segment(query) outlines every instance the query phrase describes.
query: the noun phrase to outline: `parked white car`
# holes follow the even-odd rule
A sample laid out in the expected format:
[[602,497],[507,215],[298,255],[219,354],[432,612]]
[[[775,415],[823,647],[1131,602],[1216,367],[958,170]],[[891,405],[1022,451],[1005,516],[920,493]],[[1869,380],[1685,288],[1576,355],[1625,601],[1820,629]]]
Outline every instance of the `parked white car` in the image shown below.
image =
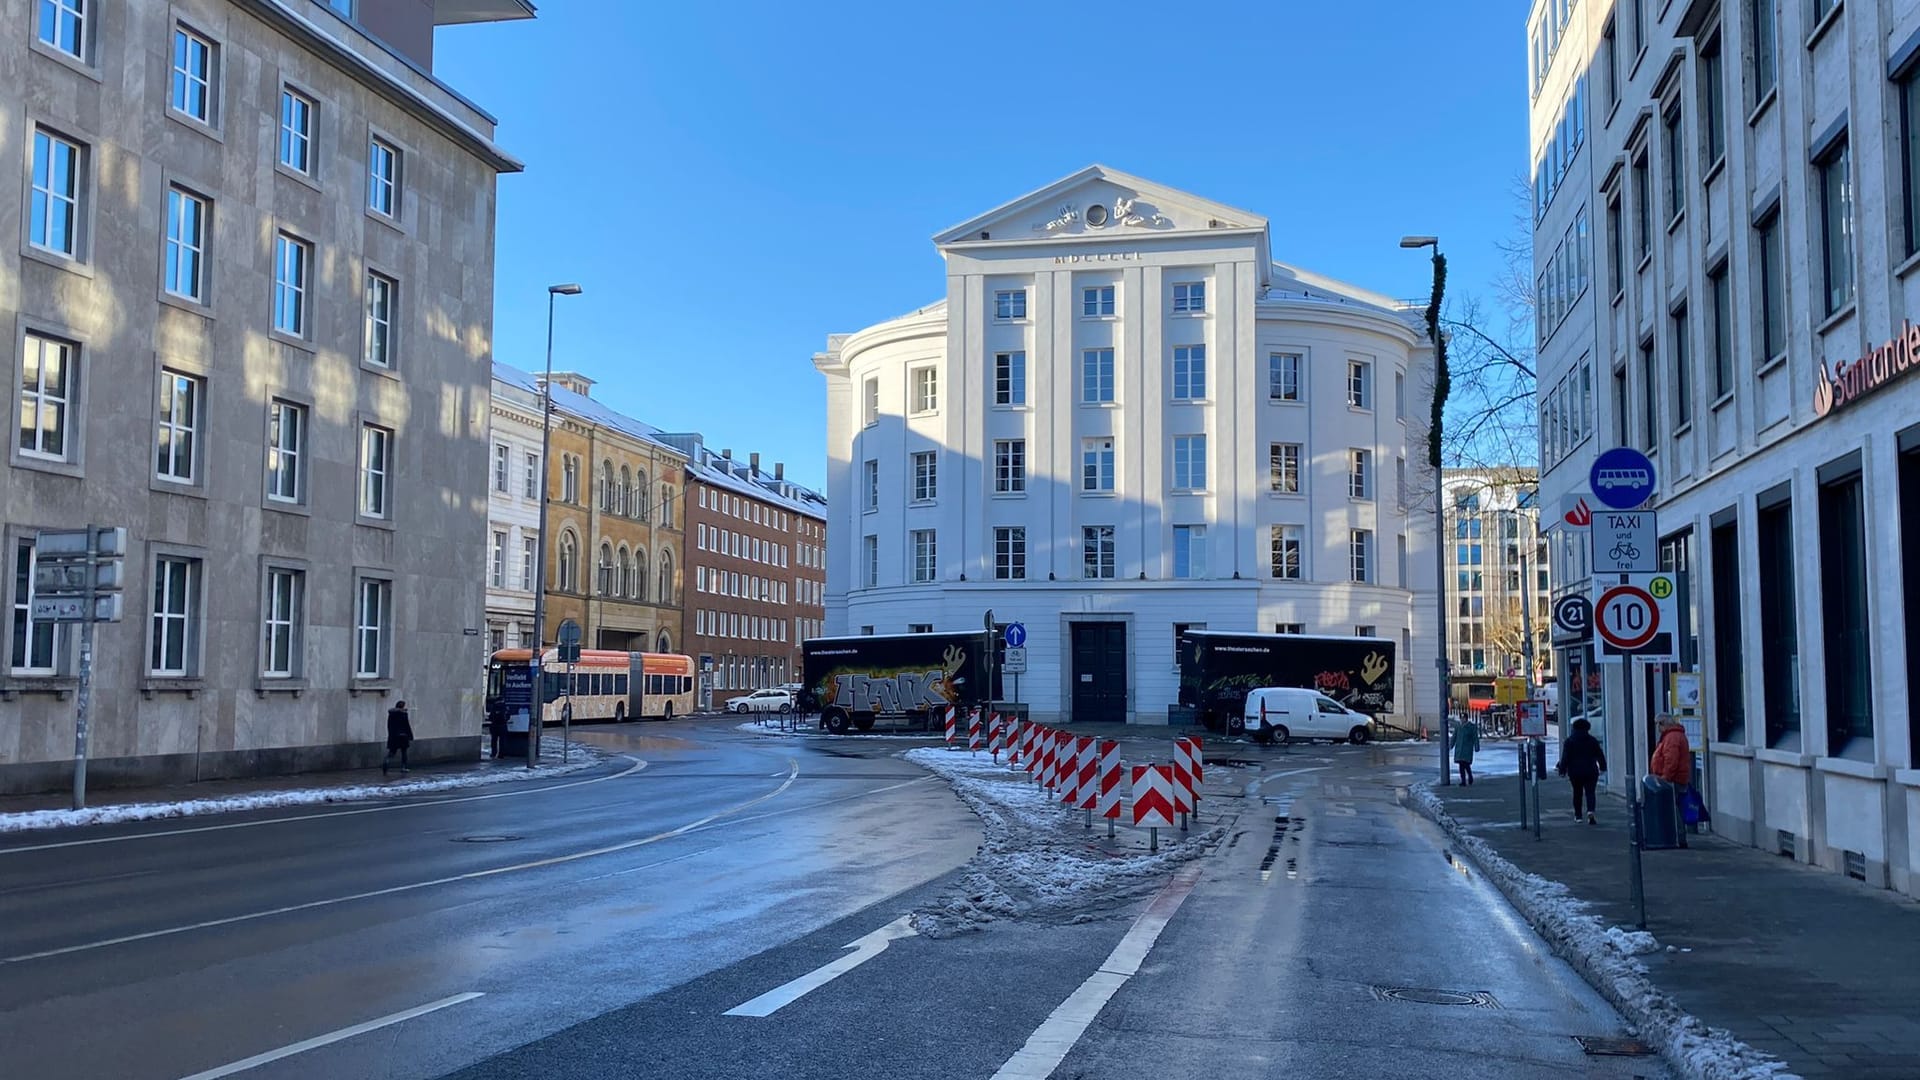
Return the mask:
[[769,712],[790,713],[794,707],[794,696],[792,692],[784,689],[769,688],[756,691],[743,697],[734,698],[727,702],[726,707],[729,712],[739,713],[752,712]]
[[1311,689],[1281,687],[1255,689],[1249,692],[1243,712],[1244,730],[1262,742],[1276,741],[1283,743],[1296,739],[1332,739],[1360,744],[1368,741],[1371,733],[1371,717],[1347,708],[1332,698]]

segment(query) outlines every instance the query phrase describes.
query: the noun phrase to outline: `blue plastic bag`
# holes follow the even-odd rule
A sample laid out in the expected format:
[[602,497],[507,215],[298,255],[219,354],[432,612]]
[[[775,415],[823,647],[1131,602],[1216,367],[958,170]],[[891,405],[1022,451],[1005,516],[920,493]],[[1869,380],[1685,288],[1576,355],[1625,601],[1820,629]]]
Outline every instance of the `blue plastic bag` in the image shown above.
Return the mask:
[[1681,810],[1684,822],[1691,826],[1710,820],[1704,801],[1697,789],[1689,787],[1684,794]]

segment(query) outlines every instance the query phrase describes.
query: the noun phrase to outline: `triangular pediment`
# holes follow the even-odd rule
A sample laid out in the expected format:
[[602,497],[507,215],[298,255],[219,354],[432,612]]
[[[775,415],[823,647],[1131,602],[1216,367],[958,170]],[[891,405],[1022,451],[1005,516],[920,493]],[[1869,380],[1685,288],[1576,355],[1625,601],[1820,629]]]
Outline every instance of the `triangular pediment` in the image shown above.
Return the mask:
[[1267,230],[1266,218],[1096,164],[951,228],[933,237],[941,249],[978,244],[998,244],[1059,240],[1084,241],[1110,237],[1215,233],[1221,230]]

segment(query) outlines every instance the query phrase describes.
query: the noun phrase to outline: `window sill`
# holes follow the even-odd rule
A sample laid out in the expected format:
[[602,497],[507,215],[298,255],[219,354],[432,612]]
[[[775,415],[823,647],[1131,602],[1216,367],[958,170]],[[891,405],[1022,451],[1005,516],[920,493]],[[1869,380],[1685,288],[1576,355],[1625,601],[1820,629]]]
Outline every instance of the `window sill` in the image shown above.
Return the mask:
[[1639,255],[1635,270],[1636,274],[1644,274],[1651,266],[1653,259],[1653,253],[1649,250]]
[[143,698],[150,699],[157,694],[182,694],[190,699],[195,698],[205,689],[204,679],[192,676],[161,676],[149,675],[141,682],[139,689]]
[[1084,322],[1118,322],[1120,317],[1116,314],[1089,315],[1083,314],[1079,319]]
[[217,143],[224,143],[224,138],[220,129],[204,121],[176,109],[169,105],[165,111],[168,119],[192,131]]
[[11,700],[18,694],[53,696],[56,700],[67,700],[78,687],[77,677],[64,675],[12,675],[4,682],[0,682],[0,700]]
[[21,254],[25,257],[57,269],[91,280],[96,276],[92,266],[78,257],[67,255],[36,246],[29,241],[21,244]]
[[1023,499],[1027,496],[1025,491],[1009,491],[1005,492],[997,491],[990,494],[993,499]]
[[1710,411],[1717,413],[1732,403],[1735,395],[1733,390],[1729,390],[1722,394],[1711,403],[1710,407]]
[[1212,404],[1212,399],[1204,397],[1174,397],[1169,399],[1169,404],[1180,406],[1204,406]]
[[1300,491],[1273,491],[1269,490],[1268,494],[1270,498],[1279,499],[1302,499],[1306,496]]
[[213,310],[209,304],[167,291],[163,288],[156,299],[162,304],[211,321],[215,318]]
[[923,419],[935,417],[939,416],[939,411],[936,409],[932,410],[918,410],[907,413],[909,419]]
[[396,524],[392,518],[382,517],[373,517],[362,514],[357,514],[355,520],[355,525],[372,529],[391,532],[396,530]]
[[1079,493],[1084,497],[1088,498],[1107,499],[1112,499],[1117,497],[1117,493],[1112,490],[1083,490]]
[[1755,376],[1759,377],[1767,375],[1784,365],[1787,359],[1787,354],[1782,353],[1767,360],[1755,369]]
[[1204,497],[1211,493],[1209,488],[1188,488],[1176,487],[1169,490],[1169,496],[1194,497]]
[[209,498],[204,481],[185,481],[155,476],[149,476],[149,491],[203,500]]
[[1626,292],[1623,288],[1615,291],[1612,296],[1610,303],[1612,307],[1618,308],[1625,302]]
[[991,408],[998,412],[1021,413],[1032,411],[1032,407],[1025,403],[1002,403],[996,402]]
[[1755,756],[1755,748],[1743,744],[1720,742],[1709,742],[1709,752],[1716,756],[1738,758],[1752,760]]
[[1371,415],[1373,411],[1370,407],[1362,405],[1355,405],[1350,402],[1348,408],[1350,413],[1364,415]]
[[400,374],[390,365],[381,365],[372,363],[363,359],[359,363],[359,368],[364,372],[386,378],[397,383],[400,379]]
[[366,207],[363,212],[368,219],[389,229],[402,236],[410,234],[403,220],[392,216],[371,207]]
[[270,511],[306,517],[312,517],[312,509],[303,502],[282,501],[267,497],[261,504],[262,509]]
[[1897,768],[1892,770],[1892,778],[1895,782],[1905,786],[1920,788],[1920,769],[1907,769]]
[[1888,780],[1891,770],[1890,765],[1873,761],[1864,761],[1847,758],[1822,756],[1814,759],[1813,766],[1816,771],[1836,775],[1866,780]]
[[260,676],[256,682],[254,690],[258,698],[264,699],[276,694],[286,694],[298,700],[309,687],[305,679]]
[[1701,180],[1701,187],[1706,188],[1725,171],[1727,164],[1727,156],[1724,150],[1704,171]]
[[1115,409],[1119,408],[1119,403],[1115,401],[1083,401],[1079,402],[1081,408],[1106,409]]
[[275,328],[269,331],[270,340],[286,345],[311,354],[317,353],[317,347],[311,340],[297,336],[286,331]]
[[1814,49],[1832,27],[1842,18],[1844,10],[1844,2],[1836,2],[1833,7],[1816,25],[1805,40],[1805,47],[1809,50]]
[[[913,499],[908,502],[909,508],[928,508],[938,506],[937,499]],[[759,560],[748,559],[750,561],[759,562]]]
[[14,468],[31,470],[81,480],[85,479],[85,470],[79,462],[63,459],[51,459],[37,456],[16,450],[11,456],[10,463]]
[[1856,313],[1856,301],[1850,300],[1826,318],[1816,326],[1814,331],[1816,335],[1824,336],[1831,332],[1837,325],[1850,318]]
[[1271,406],[1300,406],[1305,404],[1303,400],[1298,398],[1276,398],[1269,396],[1266,403]]
[[29,42],[30,50],[76,73],[97,83],[104,83],[104,76],[98,68],[82,59],[42,42],[36,32]]
[[392,680],[388,677],[355,677],[350,682],[348,688],[350,697],[365,694],[372,694],[383,697],[387,696],[395,689]]
[[321,185],[316,177],[310,173],[303,172],[281,162],[276,157],[275,166],[276,174],[291,180],[308,188],[317,193],[323,193]]
[[1776,79],[1776,85],[1768,90],[1755,104],[1750,111],[1747,120],[1748,127],[1756,126],[1778,98],[1778,88]]
[[1690,420],[1676,427],[1672,433],[1672,438],[1676,440],[1691,434],[1693,429],[1693,422]]
[[1920,268],[1920,250],[1909,256],[1895,268],[1894,273],[1896,277],[1905,278],[1917,268]]
[[1666,233],[1670,236],[1684,224],[1686,213],[1685,207],[1674,213],[1666,224],[1665,229]]
[[[864,515],[872,515],[878,513],[878,506],[869,506],[862,511]],[[728,553],[719,553],[723,555]]]
[[1754,758],[1764,763],[1806,769],[1812,767],[1815,759],[1813,755],[1790,751],[1767,748],[1754,748]]

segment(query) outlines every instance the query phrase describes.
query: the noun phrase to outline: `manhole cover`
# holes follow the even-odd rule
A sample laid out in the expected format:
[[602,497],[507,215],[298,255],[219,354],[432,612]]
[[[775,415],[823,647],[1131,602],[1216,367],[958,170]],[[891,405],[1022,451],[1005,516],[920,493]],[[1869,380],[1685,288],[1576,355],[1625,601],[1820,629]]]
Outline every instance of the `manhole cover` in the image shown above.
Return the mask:
[[1585,1054],[1592,1056],[1652,1056],[1656,1053],[1653,1048],[1640,1040],[1622,1037],[1588,1036],[1574,1036],[1575,1040],[1580,1044]]
[[1432,988],[1376,986],[1370,988],[1375,996],[1381,1000],[1445,1006],[1461,1006],[1494,1009],[1500,1008],[1499,1002],[1489,993],[1484,991],[1464,991]]
[[455,842],[472,843],[495,843],[519,840],[523,838],[515,835],[495,834],[479,834],[457,837]]

